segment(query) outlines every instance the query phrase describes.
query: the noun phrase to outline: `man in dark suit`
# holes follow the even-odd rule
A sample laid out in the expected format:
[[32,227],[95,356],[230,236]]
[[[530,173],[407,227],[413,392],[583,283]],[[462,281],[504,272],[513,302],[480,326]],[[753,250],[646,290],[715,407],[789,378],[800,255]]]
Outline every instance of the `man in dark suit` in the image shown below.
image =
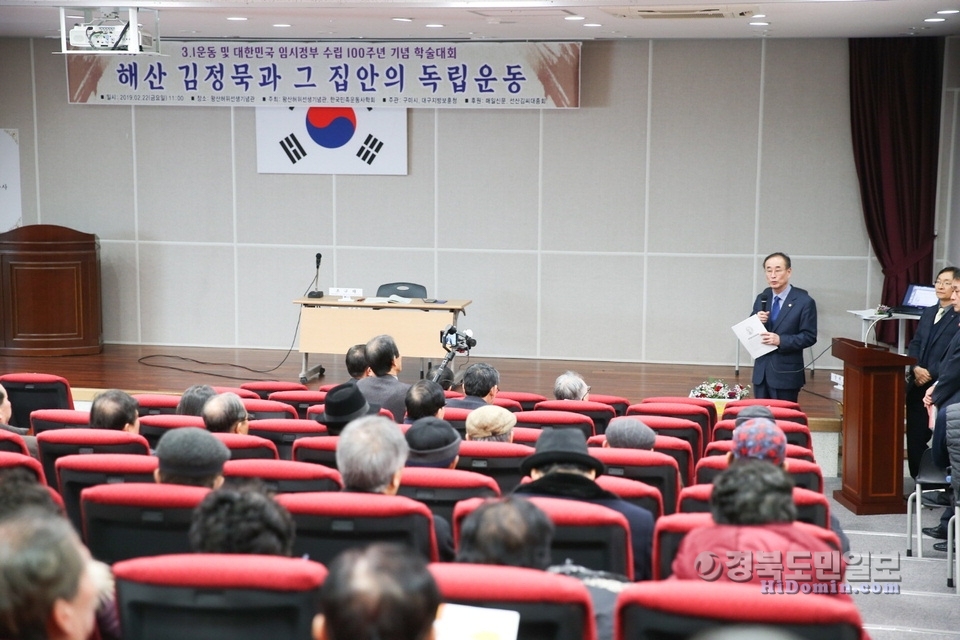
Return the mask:
[[917,364],[912,367],[906,395],[906,428],[909,474],[915,479],[919,471],[920,459],[932,434],[929,424],[928,412],[922,400],[927,390],[939,377],[941,361],[951,340],[958,330],[958,317],[950,301],[953,290],[953,282],[957,275],[957,268],[947,266],[938,273],[935,284],[938,303],[924,310],[920,317],[916,332],[908,347],[907,354],[917,360]]
[[788,284],[792,273],[790,258],[785,253],[776,252],[764,259],[764,271],[769,287],[759,294],[752,309],[767,329],[762,338],[763,344],[774,345],[777,349],[756,359],[753,372],[754,396],[758,398],[772,398],[797,402],[800,388],[805,384],[803,350],[815,344],[817,339],[817,311],[815,302],[806,291]]
[[410,385],[399,381],[398,376],[402,369],[402,360],[397,345],[390,335],[380,335],[370,340],[365,346],[366,358],[373,375],[359,379],[356,384],[368,402],[390,410],[396,422],[403,423],[406,408],[405,398]]

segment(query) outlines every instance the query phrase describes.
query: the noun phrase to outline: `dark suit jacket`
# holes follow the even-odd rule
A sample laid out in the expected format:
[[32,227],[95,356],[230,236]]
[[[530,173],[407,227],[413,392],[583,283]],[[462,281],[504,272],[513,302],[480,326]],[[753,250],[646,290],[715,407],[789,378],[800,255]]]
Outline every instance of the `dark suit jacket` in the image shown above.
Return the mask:
[[917,359],[917,365],[930,371],[933,380],[938,379],[941,362],[953,337],[958,332],[958,316],[950,305],[939,322],[934,323],[935,316],[939,309],[939,304],[926,308],[921,314],[915,335],[908,346],[907,355]]
[[446,407],[467,409],[471,410],[485,406],[488,404],[483,398],[475,396],[466,396],[462,398],[455,398],[447,400]]
[[[767,330],[780,336],[779,348],[755,360],[752,380],[755,385],[765,381],[769,387],[780,389],[800,389],[805,383],[803,350],[815,344],[817,340],[817,311],[815,302],[806,291],[797,287],[792,287],[786,299],[782,302],[781,309],[776,321],[767,323]],[[756,299],[753,308],[754,314],[761,310],[761,298],[766,297],[768,311],[772,308],[774,295],[768,286]]]
[[960,396],[960,331],[957,331],[952,338],[940,363],[938,379],[931,396],[933,403],[940,409],[944,409],[955,396]]
[[399,381],[396,377],[388,374],[383,376],[374,376],[363,378],[357,381],[357,385],[366,399],[368,403],[378,405],[391,411],[396,422],[402,423],[406,411],[405,402],[405,397],[410,385]]

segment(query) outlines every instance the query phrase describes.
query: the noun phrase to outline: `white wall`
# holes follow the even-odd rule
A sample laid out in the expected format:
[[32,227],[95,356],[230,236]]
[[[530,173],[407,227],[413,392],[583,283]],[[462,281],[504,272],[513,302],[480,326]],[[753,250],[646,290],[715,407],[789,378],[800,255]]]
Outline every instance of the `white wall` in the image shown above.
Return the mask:
[[[810,290],[820,310],[819,354],[835,335],[860,336],[860,321],[844,311],[876,305],[882,278],[864,230],[849,134],[847,42],[839,39],[590,42],[583,45],[582,108],[569,111],[410,110],[408,177],[257,175],[253,109],[246,108],[71,106],[66,103],[64,59],[53,40],[0,40],[0,126],[21,130],[24,221],[59,224],[98,234],[101,240],[106,342],[287,348],[298,318],[292,299],[302,294],[312,278],[315,252],[324,252],[322,286],[360,286],[369,292],[390,279],[425,282],[432,296],[474,300],[461,327],[474,329],[480,345],[475,355],[722,364],[733,363],[737,353],[730,326],[746,316],[763,281],[760,262],[770,251],[785,251],[794,258],[794,284]],[[827,353],[817,366],[838,365]]]

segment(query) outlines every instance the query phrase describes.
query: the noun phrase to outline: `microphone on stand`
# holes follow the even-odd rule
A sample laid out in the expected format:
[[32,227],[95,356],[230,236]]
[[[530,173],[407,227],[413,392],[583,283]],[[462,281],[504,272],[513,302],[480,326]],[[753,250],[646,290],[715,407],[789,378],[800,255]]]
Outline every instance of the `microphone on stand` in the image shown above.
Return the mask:
[[314,290],[308,293],[308,298],[322,298],[324,294],[322,290],[319,289],[319,273],[322,257],[322,253],[316,253],[316,273],[314,283]]

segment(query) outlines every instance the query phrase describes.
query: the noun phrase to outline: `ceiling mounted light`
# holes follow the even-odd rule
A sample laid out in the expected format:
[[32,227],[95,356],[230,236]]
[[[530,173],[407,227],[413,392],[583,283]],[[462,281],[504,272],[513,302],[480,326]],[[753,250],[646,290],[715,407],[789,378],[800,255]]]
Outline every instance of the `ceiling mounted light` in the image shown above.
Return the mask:
[[394,21],[401,22],[412,22],[412,18],[399,17],[395,17],[391,19]]
[[756,14],[751,17],[758,19],[767,17],[766,14]]
[[956,9],[949,9],[947,10],[941,10],[937,11],[937,14],[942,15],[948,15],[960,13],[960,10]]
[[587,27],[595,28],[598,27],[602,27],[602,24],[596,23],[586,23],[582,26]]
[[245,17],[235,16],[231,17],[228,17],[227,20],[230,21],[245,21],[249,20]]
[[273,24],[272,26],[276,28],[288,28],[292,25],[283,23],[278,23],[280,24]]
[[935,23],[944,22],[947,20],[944,18],[928,18],[924,20],[924,22]]
[[585,20],[585,16],[574,15],[570,15],[572,16],[567,16],[563,19],[570,21],[580,21]]
[[437,23],[434,23],[430,24],[426,24],[425,27],[430,28],[442,28],[445,26],[442,24]]

